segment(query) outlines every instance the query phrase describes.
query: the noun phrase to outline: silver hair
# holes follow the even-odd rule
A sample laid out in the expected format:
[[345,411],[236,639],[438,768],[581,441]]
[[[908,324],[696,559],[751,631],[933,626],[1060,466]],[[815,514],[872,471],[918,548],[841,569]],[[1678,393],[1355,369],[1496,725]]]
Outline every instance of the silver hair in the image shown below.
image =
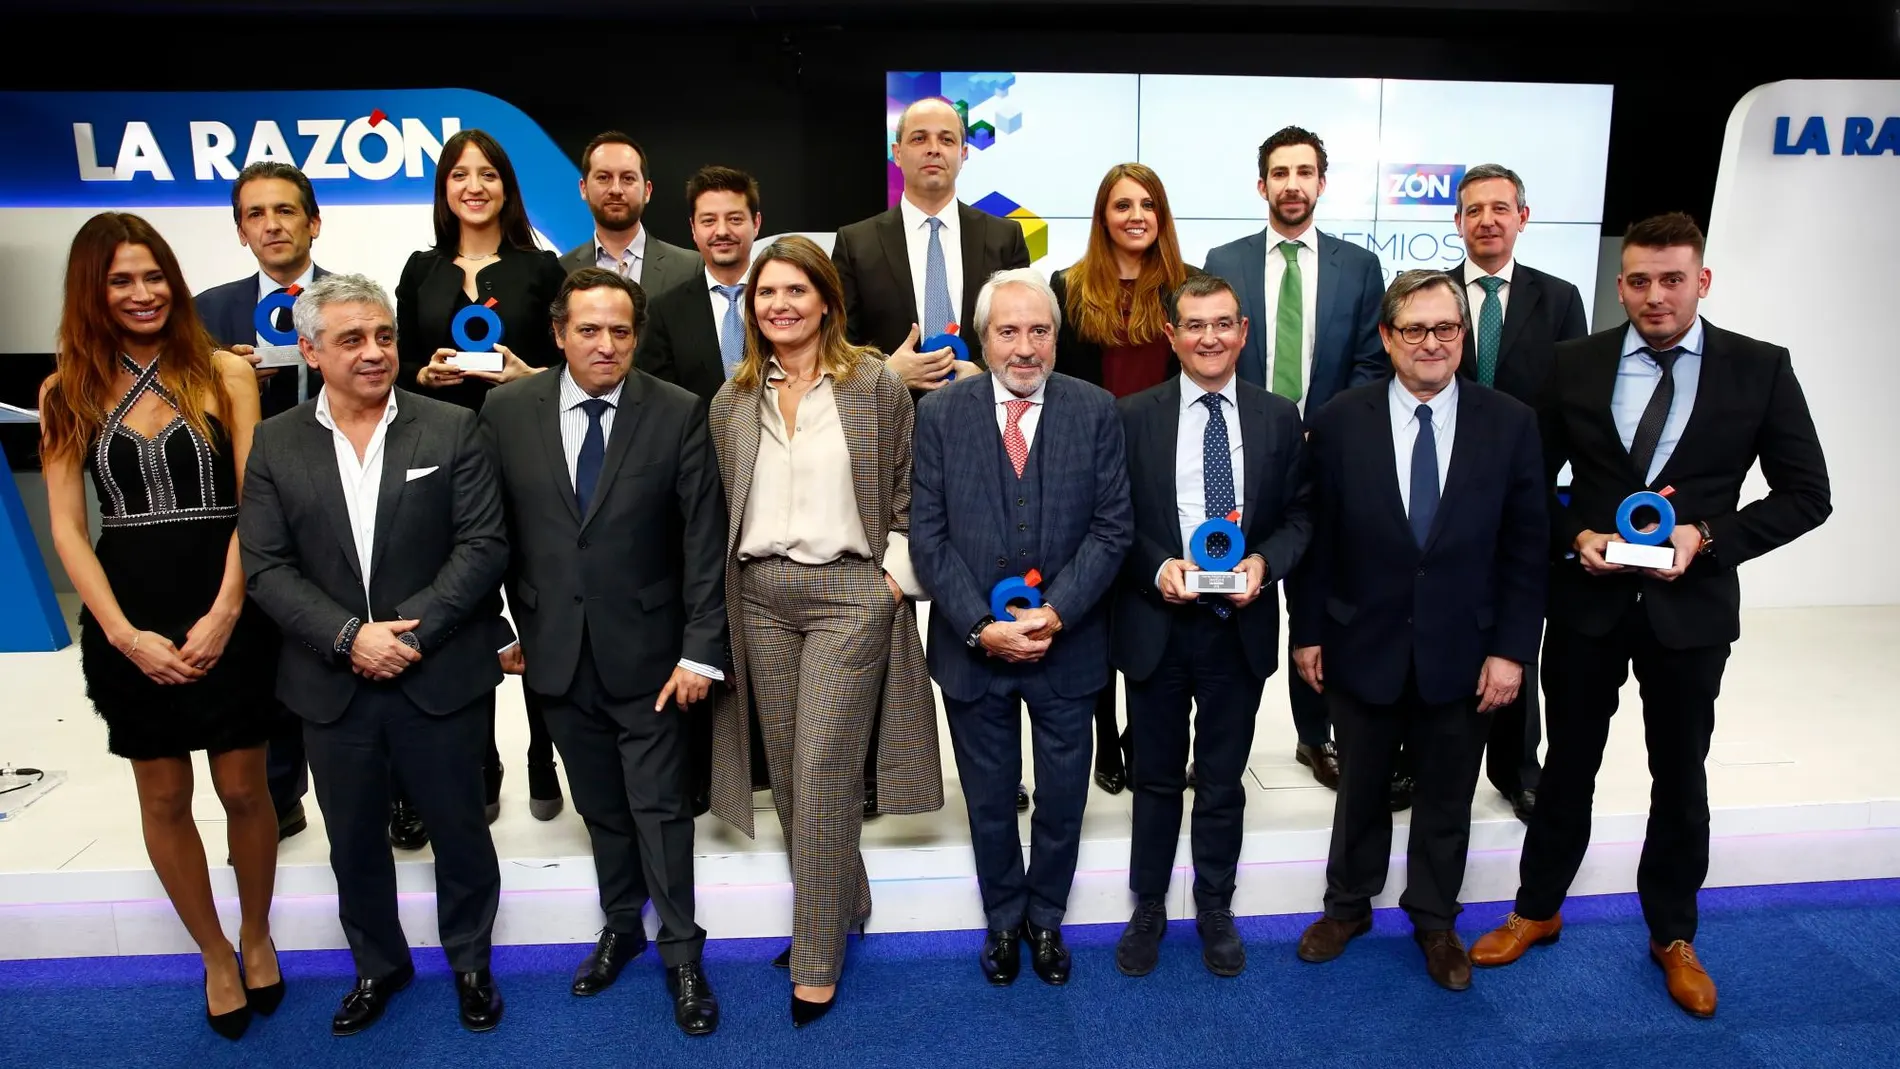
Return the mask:
[[1052,329],[1059,332],[1061,327],[1061,308],[1053,289],[1041,272],[1031,268],[997,270],[985,281],[976,298],[973,325],[978,339],[985,335],[990,318],[993,296],[998,287],[1018,285],[1032,289],[1043,297],[1050,309]]
[[358,274],[328,274],[300,293],[292,308],[294,328],[299,336],[310,341],[313,346],[321,347],[324,308],[338,304],[371,304],[379,307],[389,314],[393,326],[395,313],[393,304],[383,286],[366,276]]
[[1468,326],[1470,322],[1468,301],[1463,287],[1457,284],[1450,275],[1438,270],[1416,269],[1400,272],[1392,281],[1382,300],[1380,310],[1380,323],[1389,328],[1396,327],[1396,316],[1410,299],[1422,292],[1434,288],[1442,287],[1454,296],[1459,312],[1461,324]]
[[1503,165],[1492,163],[1484,163],[1468,169],[1458,185],[1456,201],[1461,212],[1463,208],[1462,195],[1465,189],[1476,182],[1493,179],[1508,179],[1514,187],[1518,209],[1522,209],[1528,206],[1524,184],[1518,174]]

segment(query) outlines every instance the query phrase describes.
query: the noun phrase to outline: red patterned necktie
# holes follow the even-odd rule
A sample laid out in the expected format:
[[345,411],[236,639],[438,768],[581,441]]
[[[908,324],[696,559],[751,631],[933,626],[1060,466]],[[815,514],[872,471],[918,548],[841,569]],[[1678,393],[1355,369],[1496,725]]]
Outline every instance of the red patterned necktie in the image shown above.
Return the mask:
[[1020,426],[1021,417],[1030,407],[1032,402],[1025,399],[1016,399],[1005,402],[1008,418],[1003,440],[1006,452],[1018,477],[1022,476],[1028,456],[1029,448]]

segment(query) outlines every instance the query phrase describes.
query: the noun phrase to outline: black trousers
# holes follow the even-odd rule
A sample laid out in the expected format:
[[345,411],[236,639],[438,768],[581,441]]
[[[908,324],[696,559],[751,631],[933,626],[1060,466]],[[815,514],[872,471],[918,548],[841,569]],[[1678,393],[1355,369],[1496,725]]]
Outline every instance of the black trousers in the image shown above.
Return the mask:
[[1307,684],[1293,666],[1292,647],[1289,640],[1286,672],[1291,710],[1299,743],[1318,749],[1333,738],[1328,700]]
[[1103,758],[1114,755],[1113,759],[1122,757],[1132,744],[1132,726],[1119,726],[1117,714],[1116,679],[1119,674],[1111,668],[1108,685],[1097,695],[1093,711],[1095,728],[1096,764],[1098,771],[1104,763]]
[[1192,708],[1193,752],[1197,781],[1192,813],[1191,848],[1195,873],[1193,888],[1197,912],[1231,908],[1243,831],[1246,769],[1265,680],[1252,674],[1233,619],[1223,621],[1203,607],[1193,606],[1176,611],[1163,658],[1147,681],[1126,680],[1130,728],[1133,740],[1133,824],[1129,888],[1142,900],[1160,900],[1167,892],[1180,831]]
[[658,944],[663,962],[670,967],[699,960],[706,933],[696,924],[693,873],[694,824],[686,793],[688,718],[708,716],[710,710],[681,711],[676,704],[655,712],[656,692],[622,700],[609,694],[600,679],[589,638],[583,633],[580,656],[568,693],[542,698],[549,729],[564,761],[574,805],[589,833],[607,928],[626,933],[643,932],[642,911],[650,899],[662,924]]
[[[1015,929],[1025,918],[1041,928],[1059,928],[1065,914],[1079,850],[1081,826],[1090,774],[1092,713],[1095,695],[1069,699],[1055,694],[1041,675],[1033,672],[995,675],[988,693],[974,702],[943,699],[960,781],[968,810],[980,891],[989,930]],[[1025,869],[1015,799],[1021,776],[1022,707],[1026,704],[1031,727],[1035,785],[1029,866]]]
[[[545,698],[523,687],[525,715],[529,731],[529,743],[527,753],[527,762],[530,766],[551,763],[554,755],[553,742],[545,718]],[[489,736],[487,742],[486,767],[490,769],[500,769],[504,768],[495,739],[495,723],[492,711],[489,720]]]
[[1326,916],[1354,922],[1371,914],[1370,900],[1384,889],[1392,843],[1393,819],[1388,803],[1390,779],[1402,743],[1415,780],[1407,854],[1407,887],[1399,902],[1419,931],[1451,930],[1462,907],[1458,900],[1466,866],[1471,808],[1487,726],[1473,696],[1445,704],[1426,704],[1416,692],[1415,680],[1409,678],[1398,701],[1389,705],[1366,704],[1336,684],[1325,691],[1337,735],[1341,772],[1327,871]]
[[1490,783],[1502,794],[1511,798],[1520,790],[1538,790],[1541,780],[1538,749],[1542,734],[1540,713],[1538,664],[1534,661],[1525,665],[1522,687],[1515,701],[1489,714],[1491,720],[1485,751],[1485,773]]
[[1521,858],[1516,911],[1529,919],[1548,920],[1561,906],[1589,845],[1594,787],[1620,690],[1633,666],[1640,687],[1646,747],[1652,783],[1649,821],[1637,874],[1638,896],[1651,934],[1659,944],[1695,939],[1698,919],[1696,898],[1709,864],[1709,813],[1705,763],[1714,726],[1714,709],[1730,648],[1729,644],[1673,650],[1659,644],[1642,603],[1634,601],[1619,625],[1603,637],[1587,637],[1552,620],[1546,632],[1544,651],[1550,740],[1542,785]]
[[428,827],[433,847],[439,935],[450,966],[458,973],[487,969],[500,886],[497,858],[485,820],[481,760],[495,706],[492,692],[456,712],[441,716],[427,714],[412,703],[396,684],[361,683],[343,716],[330,724],[305,723],[305,743],[330,843],[331,862],[338,886],[339,915],[360,977],[383,978],[412,960],[398,914],[395,864],[386,838],[392,770]]
[[273,711],[273,729],[267,743],[267,777],[268,787],[275,811],[280,819],[302,800],[308,789],[308,768],[303,736],[304,720],[278,703]]

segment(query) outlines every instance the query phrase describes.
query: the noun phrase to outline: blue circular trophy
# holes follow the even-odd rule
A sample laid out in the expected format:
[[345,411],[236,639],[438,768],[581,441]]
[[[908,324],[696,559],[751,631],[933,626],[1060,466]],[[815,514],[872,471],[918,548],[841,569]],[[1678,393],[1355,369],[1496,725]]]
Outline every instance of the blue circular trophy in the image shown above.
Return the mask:
[[1007,578],[1000,581],[992,588],[990,599],[990,614],[995,620],[1007,622],[1014,619],[1009,610],[1012,605],[1019,604],[1026,608],[1033,609],[1042,606],[1042,597],[1038,588],[1042,579],[1037,570],[1032,569],[1023,576]]
[[[452,318],[450,326],[451,336],[458,350],[449,361],[465,371],[500,372],[503,368],[503,358],[496,348],[502,339],[503,325],[500,317],[494,309],[497,300],[491,297],[486,302],[465,306]],[[483,324],[483,333],[480,339],[471,338],[468,327],[477,322]]]
[[[1667,495],[1673,491],[1672,486],[1660,492],[1645,490],[1632,494],[1621,503],[1615,517],[1616,529],[1623,542],[1612,541],[1605,547],[1604,558],[1609,563],[1638,568],[1667,569],[1674,565],[1675,551],[1669,539],[1676,525],[1675,511]],[[1656,512],[1656,521],[1647,529],[1637,529],[1636,514],[1645,508]]]
[[[1189,557],[1199,570],[1186,574],[1186,591],[1198,594],[1245,594],[1246,578],[1235,570],[1246,556],[1246,547],[1244,534],[1238,524],[1239,510],[1233,510],[1225,517],[1212,517],[1196,528],[1188,544]],[[1209,541],[1216,535],[1224,536],[1227,542],[1218,556],[1209,550]]]
[[[950,323],[944,332],[924,339],[916,348],[919,353],[933,352],[945,348],[951,348],[954,360],[966,361],[970,360],[968,344],[958,334],[958,324]],[[945,382],[955,381],[956,371],[953,366],[945,378]]]
[[254,310],[253,325],[257,337],[265,343],[254,350],[254,354],[259,357],[258,368],[270,368],[296,366],[303,363],[295,330],[280,330],[277,326],[278,314],[293,307],[301,289],[294,284],[285,290],[268,295],[258,302]]

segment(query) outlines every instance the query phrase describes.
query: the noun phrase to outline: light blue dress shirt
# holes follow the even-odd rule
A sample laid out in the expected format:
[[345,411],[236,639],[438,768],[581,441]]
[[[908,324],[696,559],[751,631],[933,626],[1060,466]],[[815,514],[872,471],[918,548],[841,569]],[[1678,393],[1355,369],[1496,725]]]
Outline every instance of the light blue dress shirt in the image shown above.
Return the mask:
[[[1637,426],[1662,376],[1661,367],[1645,349],[1648,344],[1632,324],[1627,330],[1611,399],[1612,416],[1624,449],[1630,449]],[[1699,316],[1677,345],[1684,349],[1673,366],[1674,395],[1649,470],[1644,476],[1645,486],[1653,484],[1663,470],[1680,440],[1694,407],[1704,344],[1704,324]]]

